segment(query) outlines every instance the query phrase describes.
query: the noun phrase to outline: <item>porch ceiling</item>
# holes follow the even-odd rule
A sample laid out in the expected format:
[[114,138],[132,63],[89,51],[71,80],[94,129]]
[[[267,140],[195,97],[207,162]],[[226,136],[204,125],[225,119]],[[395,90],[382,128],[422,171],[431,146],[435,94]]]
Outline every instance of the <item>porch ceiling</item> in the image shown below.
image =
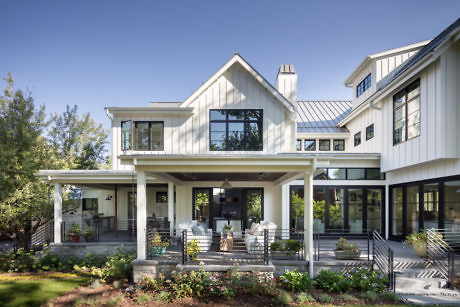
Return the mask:
[[256,173],[188,173],[170,172],[168,174],[182,181],[223,181],[228,178],[231,181],[275,181],[288,173],[283,172],[271,173],[262,172]]

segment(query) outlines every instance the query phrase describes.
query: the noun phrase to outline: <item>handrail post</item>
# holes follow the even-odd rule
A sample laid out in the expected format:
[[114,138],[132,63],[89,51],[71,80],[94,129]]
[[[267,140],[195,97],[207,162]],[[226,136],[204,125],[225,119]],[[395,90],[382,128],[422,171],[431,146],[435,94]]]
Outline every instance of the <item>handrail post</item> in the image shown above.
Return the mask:
[[268,260],[268,229],[264,229],[264,264],[267,265],[268,265],[269,261]]
[[448,282],[451,289],[454,289],[454,270],[455,266],[454,259],[454,252],[453,250],[449,250],[448,255]]
[[186,249],[187,235],[186,230],[182,230],[182,264],[185,265],[187,260],[187,253]]

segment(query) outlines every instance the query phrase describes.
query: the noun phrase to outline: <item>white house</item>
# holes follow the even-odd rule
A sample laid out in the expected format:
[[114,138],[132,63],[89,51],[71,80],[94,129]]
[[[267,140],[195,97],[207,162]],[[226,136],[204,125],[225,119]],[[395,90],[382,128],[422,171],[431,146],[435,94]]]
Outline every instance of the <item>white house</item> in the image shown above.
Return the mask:
[[[40,170],[39,177],[55,183],[55,243],[61,243],[61,222],[80,221],[87,211],[97,211],[114,230],[122,232],[136,225],[137,259],[146,259],[145,236],[148,218],[153,215],[173,231],[179,224],[195,220],[203,221],[207,227],[219,232],[228,219],[236,228],[247,229],[253,222],[271,221],[280,229],[305,229],[306,259],[312,259],[313,231],[325,232],[331,229],[355,233],[377,230],[388,238],[400,239],[411,232],[426,228],[460,228],[460,120],[460,24],[460,19],[433,39],[368,55],[345,81],[345,86],[352,88],[352,101],[305,101],[297,98],[297,75],[293,65],[281,65],[274,86],[237,53],[186,99],[180,102],[151,102],[145,107],[109,107],[105,109],[112,122],[112,152],[113,170],[107,171]],[[62,184],[83,186],[82,204],[69,214],[62,214]],[[304,201],[304,214],[293,206]]]

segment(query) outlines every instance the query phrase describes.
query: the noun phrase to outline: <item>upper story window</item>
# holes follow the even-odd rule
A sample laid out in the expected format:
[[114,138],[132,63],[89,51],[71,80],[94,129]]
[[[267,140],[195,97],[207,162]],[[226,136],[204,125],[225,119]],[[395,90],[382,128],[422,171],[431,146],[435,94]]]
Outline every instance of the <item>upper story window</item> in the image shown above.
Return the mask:
[[226,109],[228,110],[210,110],[210,151],[263,151],[263,110]]
[[344,151],[345,149],[345,140],[341,139],[337,140],[333,140],[333,145],[334,151]]
[[361,132],[359,132],[355,134],[354,137],[354,146],[357,146],[361,144]]
[[164,122],[144,121],[123,121],[121,124],[121,144],[122,150],[152,151],[164,151]]
[[360,82],[356,88],[357,93],[356,94],[357,96],[355,97],[358,97],[368,89],[371,85],[371,74],[369,74]]
[[296,142],[296,149],[297,151],[301,151],[302,149],[302,141],[301,139],[297,139]]
[[306,140],[308,139],[304,140],[304,150],[307,151],[316,151],[316,140],[312,139],[314,140]]
[[366,140],[372,139],[374,136],[374,124],[372,124],[367,127],[366,128]]
[[418,79],[397,94],[393,96],[393,144],[395,145],[406,141],[420,135],[420,80]]
[[330,140],[319,140],[319,150],[322,151],[330,151]]

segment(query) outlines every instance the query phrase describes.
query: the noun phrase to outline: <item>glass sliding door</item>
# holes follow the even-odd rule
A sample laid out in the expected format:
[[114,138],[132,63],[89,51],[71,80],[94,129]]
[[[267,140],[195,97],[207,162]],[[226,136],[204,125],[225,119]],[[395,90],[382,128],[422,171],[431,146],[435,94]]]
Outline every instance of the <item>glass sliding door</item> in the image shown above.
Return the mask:
[[405,214],[406,235],[419,231],[419,207],[420,199],[419,188],[418,184],[413,186],[407,186],[406,189],[406,216]]
[[263,220],[263,189],[258,188],[256,189],[246,189],[244,192],[244,200],[246,211],[245,216],[245,220],[243,224],[244,229],[249,229],[253,223],[260,223],[261,220]]
[[392,236],[401,237],[403,234],[403,226],[402,222],[403,212],[403,190],[402,186],[397,188],[393,188],[391,192],[392,199],[391,210],[392,225],[391,234]]
[[369,231],[376,230],[381,233],[383,229],[382,226],[382,209],[381,211],[382,205],[382,189],[369,188],[367,191],[367,228]]
[[211,205],[210,201],[211,197],[211,190],[208,188],[194,188],[193,191],[193,219],[206,224],[208,228],[212,228],[211,217],[211,213],[210,211]]
[[348,188],[348,224],[350,233],[362,233],[363,229],[363,189],[353,188]]
[[438,219],[439,215],[439,183],[431,183],[429,184],[423,184],[423,225],[424,229],[432,229],[430,228],[438,229],[439,227]]
[[318,187],[319,188],[314,188],[313,193],[313,211],[314,231],[320,233],[324,233],[325,231],[325,219],[326,193],[326,188],[322,188]]
[[344,201],[345,189],[341,188],[329,188],[329,199],[328,206],[326,206],[326,229],[333,230],[344,230]]
[[460,180],[455,181],[446,181],[444,184],[444,229],[449,230],[456,232],[460,232]]

